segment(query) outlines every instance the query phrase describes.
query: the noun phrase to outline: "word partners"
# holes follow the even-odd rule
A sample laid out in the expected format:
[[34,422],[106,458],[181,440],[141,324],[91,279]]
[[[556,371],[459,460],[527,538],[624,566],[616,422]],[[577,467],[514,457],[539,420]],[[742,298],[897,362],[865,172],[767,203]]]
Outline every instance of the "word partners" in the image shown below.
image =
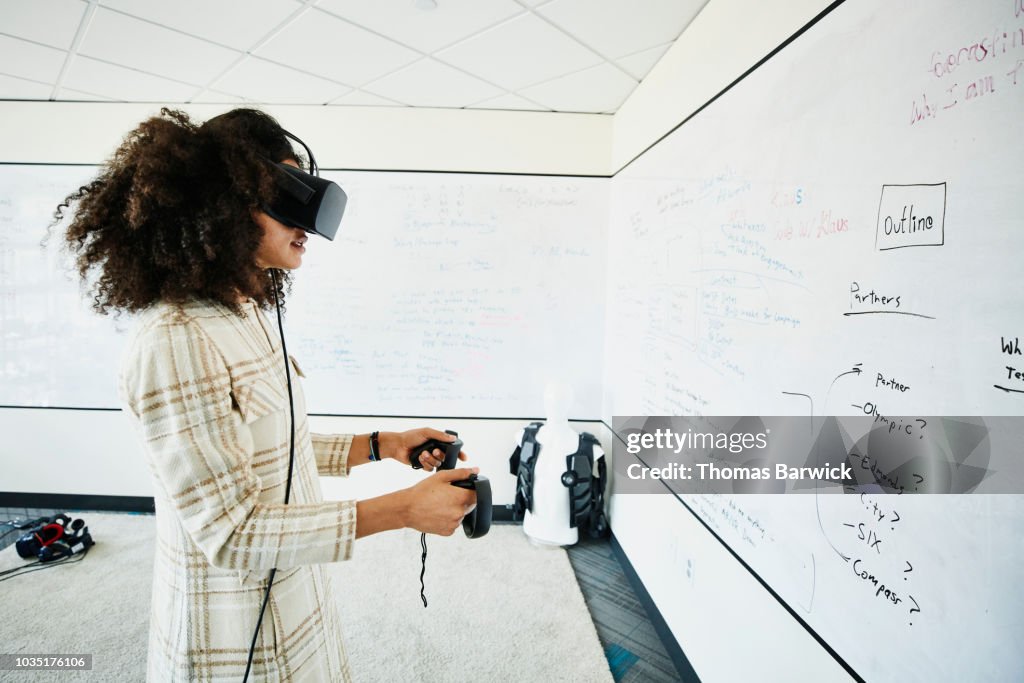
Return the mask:
[[881,251],[912,246],[941,246],[944,242],[944,219],[946,199],[946,182],[934,184],[904,185],[883,185],[878,214],[876,233],[876,250]]
[[875,289],[864,292],[857,281],[851,282],[850,291],[851,296],[850,305],[851,310],[857,311],[859,305],[866,305],[874,307],[880,307],[884,309],[899,309],[901,302],[901,295],[878,294]]
[[850,287],[850,311],[843,313],[844,316],[856,316],[868,314],[893,314],[931,319],[935,318],[932,316],[896,309],[900,309],[902,295],[889,292],[880,292],[873,288],[869,290],[863,289],[858,281],[852,281]]

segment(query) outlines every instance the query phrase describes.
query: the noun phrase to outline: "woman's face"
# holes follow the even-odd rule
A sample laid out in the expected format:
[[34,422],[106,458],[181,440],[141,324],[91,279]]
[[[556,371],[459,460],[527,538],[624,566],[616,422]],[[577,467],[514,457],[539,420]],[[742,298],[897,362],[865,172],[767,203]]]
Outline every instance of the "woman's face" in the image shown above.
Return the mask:
[[[263,229],[263,235],[255,256],[257,266],[261,268],[272,268],[292,270],[301,266],[302,255],[305,251],[304,245],[308,238],[308,233],[300,229],[286,226],[262,211],[255,211],[254,216],[255,221]],[[283,163],[298,167],[298,163],[293,159],[286,159]]]

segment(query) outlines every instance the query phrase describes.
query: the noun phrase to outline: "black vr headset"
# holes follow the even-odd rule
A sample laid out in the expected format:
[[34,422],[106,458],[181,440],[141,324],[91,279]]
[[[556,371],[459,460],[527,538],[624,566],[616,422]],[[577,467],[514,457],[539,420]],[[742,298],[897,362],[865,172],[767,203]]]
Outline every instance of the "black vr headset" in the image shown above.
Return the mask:
[[275,163],[275,177],[280,191],[270,205],[264,205],[263,210],[274,219],[287,226],[300,228],[307,232],[321,235],[329,240],[333,240],[342,219],[347,202],[347,195],[336,183],[320,177],[317,165],[311,151],[302,140],[287,131],[283,131],[286,136],[298,142],[305,150],[309,158],[311,174],[286,163]]

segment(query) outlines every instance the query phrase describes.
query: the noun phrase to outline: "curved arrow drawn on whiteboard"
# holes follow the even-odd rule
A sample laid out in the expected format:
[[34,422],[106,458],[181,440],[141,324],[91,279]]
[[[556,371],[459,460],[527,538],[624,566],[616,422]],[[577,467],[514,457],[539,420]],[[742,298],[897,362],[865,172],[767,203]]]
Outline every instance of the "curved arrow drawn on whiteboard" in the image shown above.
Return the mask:
[[830,391],[837,380],[846,375],[854,374],[858,375],[862,373],[861,367],[862,363],[856,363],[851,370],[841,373],[835,377],[830,385],[829,390]]

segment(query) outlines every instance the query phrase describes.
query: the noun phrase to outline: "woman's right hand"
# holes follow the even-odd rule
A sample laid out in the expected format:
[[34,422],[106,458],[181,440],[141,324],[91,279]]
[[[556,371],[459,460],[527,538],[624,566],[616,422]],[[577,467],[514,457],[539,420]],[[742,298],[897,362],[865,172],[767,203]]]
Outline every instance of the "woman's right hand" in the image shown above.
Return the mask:
[[467,478],[472,474],[477,474],[480,468],[457,468],[449,470],[441,470],[405,490],[407,494],[406,526],[422,532],[446,536],[450,536],[461,524],[463,517],[476,507],[476,495],[474,491],[452,486],[451,482]]

